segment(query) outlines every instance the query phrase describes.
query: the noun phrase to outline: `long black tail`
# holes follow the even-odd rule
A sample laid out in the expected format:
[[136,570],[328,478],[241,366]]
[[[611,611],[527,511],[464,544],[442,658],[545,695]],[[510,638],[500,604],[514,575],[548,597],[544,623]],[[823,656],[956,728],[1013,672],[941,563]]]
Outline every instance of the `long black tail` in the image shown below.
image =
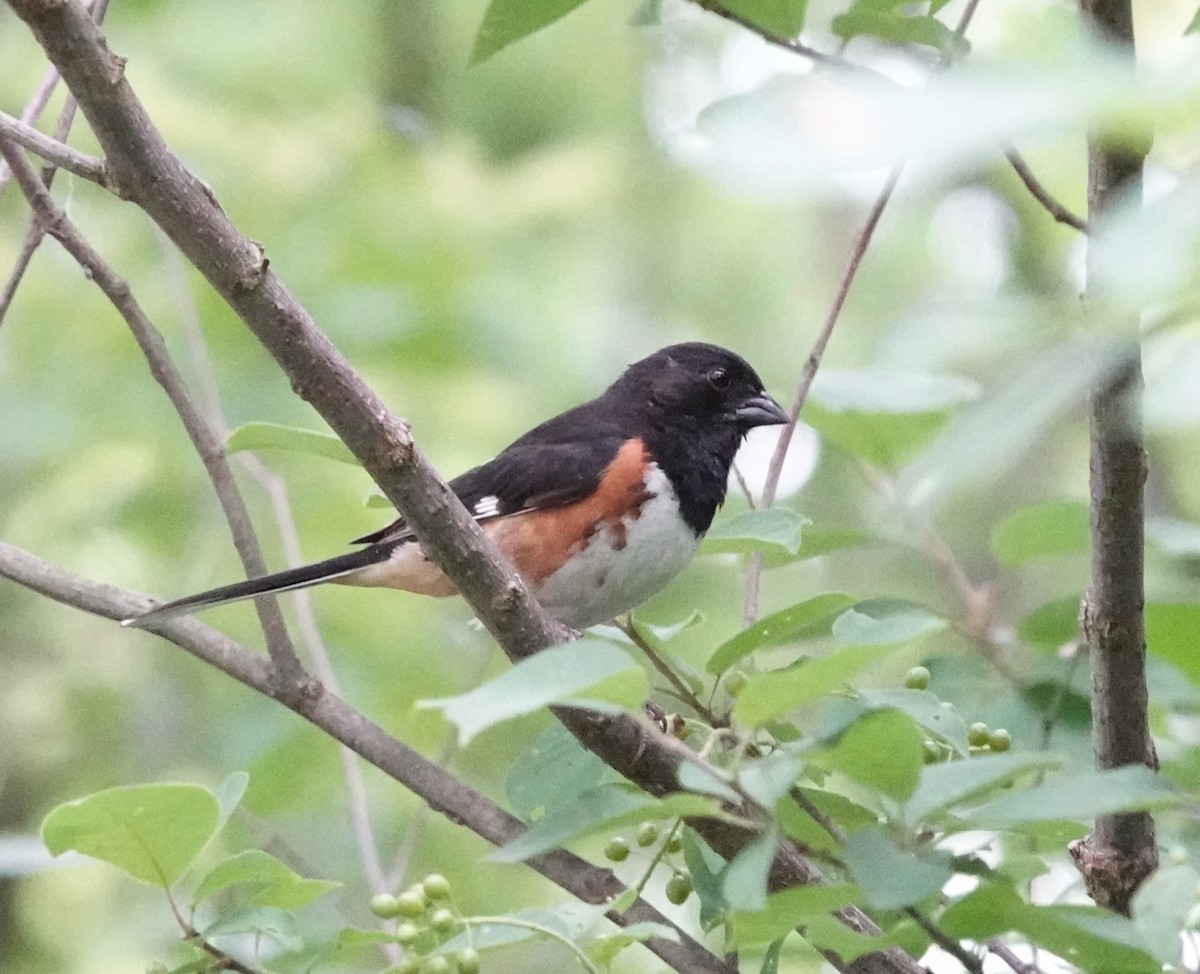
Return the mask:
[[190,614],[201,609],[234,602],[261,595],[278,593],[308,587],[349,575],[363,568],[388,560],[395,545],[381,544],[308,565],[216,588],[164,604],[138,616],[123,620],[122,626],[142,627],[148,624],[181,615]]

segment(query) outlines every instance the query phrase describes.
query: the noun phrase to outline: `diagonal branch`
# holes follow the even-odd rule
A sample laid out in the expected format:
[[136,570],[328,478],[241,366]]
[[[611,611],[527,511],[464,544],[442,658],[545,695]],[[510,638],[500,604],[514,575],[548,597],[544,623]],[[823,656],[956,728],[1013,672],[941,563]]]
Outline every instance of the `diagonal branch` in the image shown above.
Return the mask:
[[0,111],[0,134],[33,152],[48,162],[87,180],[108,188],[104,161],[81,152],[66,144],[46,135],[16,118]]
[[1086,234],[1089,230],[1088,222],[1076,215],[1055,199],[1033,173],[1024,158],[1014,149],[1008,149],[1005,153],[1006,158],[1025,187],[1038,203],[1057,221]]
[[[431,807],[495,845],[507,844],[524,832],[525,826],[508,812],[393,737],[315,681],[306,693],[292,699],[282,699],[269,661],[189,616],[146,626],[147,630],[161,636],[248,687],[278,701],[365,759],[425,800]],[[64,604],[117,621],[152,605],[145,596],[78,576],[50,564],[10,544],[0,541],[0,575]],[[567,851],[558,848],[531,858],[526,863],[552,882],[587,903],[608,903],[626,891],[614,875]],[[722,961],[679,929],[679,943],[656,939],[646,942],[650,949],[676,970],[708,974],[732,974]],[[675,926],[648,903],[640,899],[623,914],[609,912],[609,919],[622,926],[645,921]]]

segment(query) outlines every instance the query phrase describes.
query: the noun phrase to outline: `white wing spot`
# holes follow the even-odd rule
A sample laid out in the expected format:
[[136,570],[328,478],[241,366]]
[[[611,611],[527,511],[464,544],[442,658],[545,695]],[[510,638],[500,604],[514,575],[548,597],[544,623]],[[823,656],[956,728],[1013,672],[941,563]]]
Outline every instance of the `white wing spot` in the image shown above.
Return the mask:
[[499,498],[494,495],[488,495],[479,499],[474,506],[474,512],[477,517],[484,518],[494,516],[499,513]]

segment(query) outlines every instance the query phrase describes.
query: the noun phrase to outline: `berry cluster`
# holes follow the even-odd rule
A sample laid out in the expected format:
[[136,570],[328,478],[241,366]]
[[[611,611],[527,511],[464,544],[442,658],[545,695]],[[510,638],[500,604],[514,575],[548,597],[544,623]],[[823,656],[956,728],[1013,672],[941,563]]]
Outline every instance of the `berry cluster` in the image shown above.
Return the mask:
[[475,948],[467,947],[450,954],[429,954],[433,950],[461,928],[462,921],[451,906],[451,885],[443,875],[431,874],[398,895],[378,894],[370,902],[371,911],[382,919],[396,919],[394,938],[407,951],[403,959],[388,971],[398,974],[478,974],[480,967],[480,954]]

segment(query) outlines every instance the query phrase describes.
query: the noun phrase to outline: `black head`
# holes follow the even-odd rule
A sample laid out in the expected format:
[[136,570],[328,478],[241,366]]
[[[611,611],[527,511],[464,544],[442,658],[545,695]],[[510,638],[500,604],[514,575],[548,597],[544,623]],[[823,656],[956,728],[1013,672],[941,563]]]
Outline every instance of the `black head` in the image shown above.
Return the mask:
[[761,379],[750,365],[735,353],[711,344],[693,342],[669,346],[630,366],[609,391],[629,397],[640,407],[671,418],[672,422],[689,421],[710,427],[717,426],[735,429],[739,437],[753,427],[786,423],[788,416],[765,391]]

